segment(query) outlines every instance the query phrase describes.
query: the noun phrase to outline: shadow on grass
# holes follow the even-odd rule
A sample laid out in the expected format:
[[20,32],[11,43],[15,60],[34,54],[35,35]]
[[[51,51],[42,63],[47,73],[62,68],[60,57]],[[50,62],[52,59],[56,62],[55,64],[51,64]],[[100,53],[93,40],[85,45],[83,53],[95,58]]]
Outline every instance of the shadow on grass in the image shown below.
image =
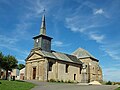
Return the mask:
[[26,82],[21,80],[16,80],[14,81],[21,82]]
[[[26,81],[18,80],[9,80],[11,81],[15,82],[13,81],[18,82],[24,82]],[[8,80],[2,80],[5,81],[10,81]],[[0,82],[1,85],[3,83],[1,82]]]

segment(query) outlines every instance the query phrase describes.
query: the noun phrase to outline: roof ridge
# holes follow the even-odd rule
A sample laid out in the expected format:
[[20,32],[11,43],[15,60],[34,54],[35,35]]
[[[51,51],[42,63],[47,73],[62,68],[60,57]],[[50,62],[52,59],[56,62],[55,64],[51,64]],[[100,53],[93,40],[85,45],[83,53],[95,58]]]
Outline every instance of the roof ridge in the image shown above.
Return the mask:
[[95,59],[97,59],[95,57],[86,50],[82,48],[79,48],[75,50],[72,54],[73,55],[77,57],[77,58],[86,57],[91,57]]

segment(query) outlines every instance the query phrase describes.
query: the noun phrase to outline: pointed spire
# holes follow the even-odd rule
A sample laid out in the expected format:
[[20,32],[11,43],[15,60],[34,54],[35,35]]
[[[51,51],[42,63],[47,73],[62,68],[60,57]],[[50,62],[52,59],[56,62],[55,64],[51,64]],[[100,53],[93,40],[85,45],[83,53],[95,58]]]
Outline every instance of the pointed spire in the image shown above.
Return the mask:
[[[46,31],[45,18],[45,14],[43,14],[42,19],[41,27],[40,32],[40,34],[45,35],[46,35]],[[45,13],[45,10],[44,11]]]

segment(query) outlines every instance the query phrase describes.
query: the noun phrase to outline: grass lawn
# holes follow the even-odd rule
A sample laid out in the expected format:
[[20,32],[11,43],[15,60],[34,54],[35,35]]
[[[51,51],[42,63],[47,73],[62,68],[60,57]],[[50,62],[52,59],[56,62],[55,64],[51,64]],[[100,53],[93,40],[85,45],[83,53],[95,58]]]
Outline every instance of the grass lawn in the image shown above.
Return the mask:
[[29,90],[35,86],[34,84],[22,81],[12,81],[4,80],[0,80],[1,84],[0,85],[0,90]]
[[119,88],[115,89],[116,90],[120,90],[120,86]]

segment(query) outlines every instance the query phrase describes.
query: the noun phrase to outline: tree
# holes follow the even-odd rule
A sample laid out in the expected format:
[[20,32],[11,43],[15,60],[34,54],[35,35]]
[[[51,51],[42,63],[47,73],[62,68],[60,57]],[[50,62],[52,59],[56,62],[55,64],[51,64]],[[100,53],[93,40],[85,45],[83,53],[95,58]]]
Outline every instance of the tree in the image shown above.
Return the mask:
[[4,54],[3,56],[2,52],[0,52],[0,68],[2,63],[3,58]]
[[17,62],[17,60],[14,56],[8,55],[6,56],[4,56],[2,62],[1,66],[5,71],[6,69],[6,79],[7,81],[8,74],[8,70],[11,71],[13,71],[11,70],[17,67],[18,60]]
[[19,64],[18,67],[19,70],[23,69],[25,66],[24,64]]
[[1,77],[1,68],[3,57],[3,55],[1,51],[0,54],[0,79]]
[[112,85],[112,83],[113,82],[110,81],[106,82],[106,85]]

